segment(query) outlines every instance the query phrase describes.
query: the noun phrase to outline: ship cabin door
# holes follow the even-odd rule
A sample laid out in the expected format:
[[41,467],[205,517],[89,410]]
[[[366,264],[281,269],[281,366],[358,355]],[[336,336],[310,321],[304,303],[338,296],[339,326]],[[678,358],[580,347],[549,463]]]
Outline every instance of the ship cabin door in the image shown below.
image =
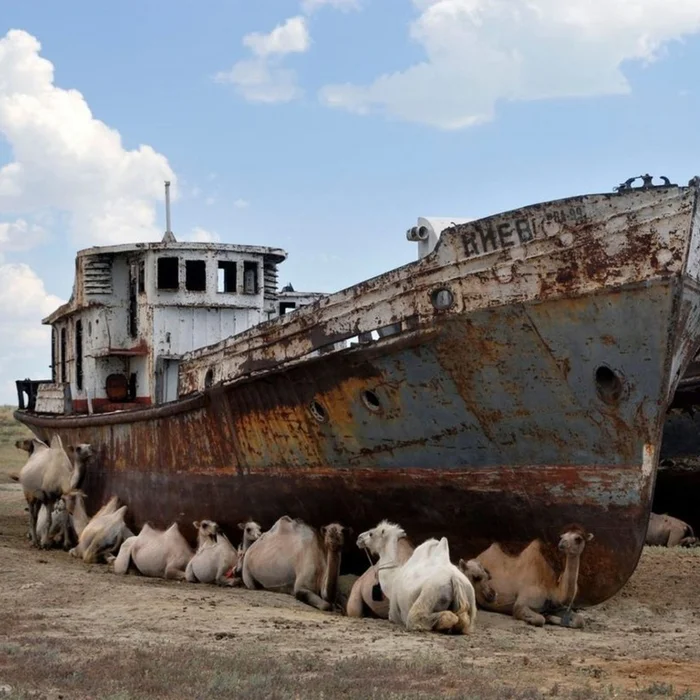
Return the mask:
[[162,401],[165,402],[175,401],[178,397],[178,367],[179,363],[177,359],[163,359],[163,379],[162,390],[163,392]]

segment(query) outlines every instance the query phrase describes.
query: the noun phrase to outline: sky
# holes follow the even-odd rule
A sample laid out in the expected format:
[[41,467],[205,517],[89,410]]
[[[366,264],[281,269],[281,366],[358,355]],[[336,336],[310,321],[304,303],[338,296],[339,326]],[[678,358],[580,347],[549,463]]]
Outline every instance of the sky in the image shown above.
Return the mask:
[[50,377],[49,330],[39,322],[71,295],[76,250],[89,246],[161,239],[164,229],[163,180],[173,181],[172,229],[178,239],[284,247],[290,258],[280,266],[280,284],[292,283],[297,290],[334,292],[413,260],[417,249],[404,236],[419,216],[480,217],[545,200],[610,190],[628,177],[648,172],[683,184],[700,171],[700,87],[700,3],[695,0],[287,0],[210,0],[206,3],[154,0],[41,2],[0,0],[0,403],[16,403],[14,379]]

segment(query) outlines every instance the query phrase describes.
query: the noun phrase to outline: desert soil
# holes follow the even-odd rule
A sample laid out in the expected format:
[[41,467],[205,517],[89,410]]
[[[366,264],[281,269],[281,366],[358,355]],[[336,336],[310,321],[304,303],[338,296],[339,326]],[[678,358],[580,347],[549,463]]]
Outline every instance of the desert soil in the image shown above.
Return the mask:
[[226,697],[243,693],[248,697],[410,697],[538,697],[544,695],[583,697],[700,695],[700,550],[647,548],[632,579],[614,599],[585,612],[587,627],[582,632],[552,627],[537,630],[505,616],[480,612],[477,631],[468,637],[409,634],[384,621],[348,619],[339,615],[318,612],[285,595],[147,579],[134,575],[116,577],[106,565],[86,565],[61,551],[38,551],[28,546],[23,498],[16,483],[1,483],[0,488],[0,576],[3,612],[0,621],[0,696],[69,698]]
[[533,628],[509,617],[480,611],[475,634],[459,637],[408,633],[385,621],[370,619],[357,620],[314,610],[283,594],[147,579],[134,574],[118,578],[106,565],[87,565],[59,550],[42,551],[31,548],[26,538],[27,515],[20,487],[9,478],[27,457],[11,446],[20,434],[8,413],[0,425],[0,698],[100,698],[126,700],[141,698],[336,698],[412,698],[667,697],[700,698],[700,550],[646,548],[631,580],[611,601],[585,611],[586,629]]

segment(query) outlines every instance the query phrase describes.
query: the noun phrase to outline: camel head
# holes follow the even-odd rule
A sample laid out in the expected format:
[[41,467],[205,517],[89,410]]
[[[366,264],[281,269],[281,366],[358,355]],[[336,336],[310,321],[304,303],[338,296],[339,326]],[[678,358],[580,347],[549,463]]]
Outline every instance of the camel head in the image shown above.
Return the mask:
[[200,521],[194,521],[193,525],[198,532],[198,541],[201,542],[209,540],[213,542],[217,542],[217,537],[221,532],[219,525],[215,522],[210,520],[204,520]]
[[22,450],[26,451],[30,455],[34,452],[34,441],[31,439],[21,439],[15,441],[15,447]]
[[361,549],[366,549],[372,554],[380,556],[384,553],[391,543],[396,543],[401,538],[406,537],[406,533],[399,525],[383,520],[375,527],[360,534],[357,539],[357,546]]
[[475,588],[478,588],[484,600],[488,603],[493,603],[496,599],[496,592],[491,583],[491,576],[488,570],[476,559],[471,559],[467,561],[460,559],[458,563],[459,568],[471,582]]
[[238,523],[238,528],[243,531],[243,542],[246,547],[248,546],[260,538],[262,531],[261,526],[256,522],[250,519],[247,521]]
[[587,532],[581,525],[570,525],[563,529],[558,545],[559,550],[565,552],[567,556],[580,556],[587,542],[591,541],[595,536],[591,533]]
[[66,452],[75,459],[84,464],[94,455],[94,451],[91,445],[87,443],[80,443],[80,444],[68,446]]
[[324,541],[324,544],[327,550],[336,551],[340,551],[343,547],[345,539],[345,533],[350,534],[351,531],[347,528],[337,523],[334,523],[320,527],[320,534]]

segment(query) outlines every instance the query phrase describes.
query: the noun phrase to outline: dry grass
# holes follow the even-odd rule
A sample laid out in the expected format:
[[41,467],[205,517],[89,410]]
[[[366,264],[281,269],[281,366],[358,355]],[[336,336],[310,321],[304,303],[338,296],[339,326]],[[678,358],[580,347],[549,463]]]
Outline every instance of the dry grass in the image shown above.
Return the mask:
[[672,698],[676,700],[698,700],[700,696],[689,693],[677,694],[670,684],[655,683],[640,691],[622,691],[611,686],[603,690],[581,688],[566,692],[554,685],[545,694],[535,688],[515,687],[472,665],[467,658],[461,667],[445,663],[436,654],[407,660],[362,656],[336,661],[318,658],[303,652],[278,653],[260,643],[245,649],[228,640],[202,639],[200,644],[190,648],[179,645],[144,643],[141,647],[106,645],[103,640],[81,640],[69,643],[65,640],[27,636],[20,642],[0,643],[0,688],[5,687],[4,698],[99,698],[115,700],[161,699],[166,700],[215,700],[236,697],[257,700],[342,698],[346,700],[405,698],[411,700],[431,700],[440,698],[496,700],[536,700],[553,697],[593,700],[612,698]]
[[9,474],[18,472],[26,461],[27,455],[24,451],[18,450],[14,444],[16,440],[33,436],[30,431],[13,418],[15,407],[7,406],[0,406],[0,483],[9,482]]

